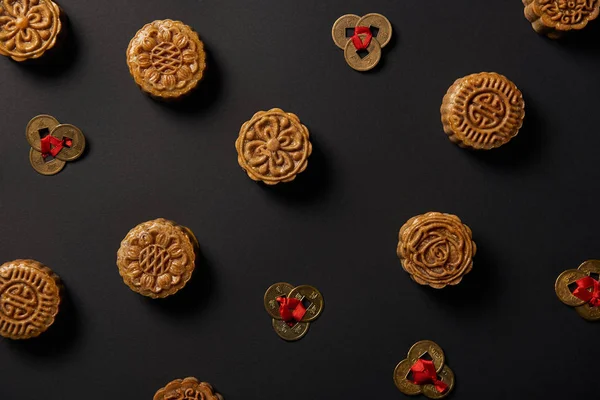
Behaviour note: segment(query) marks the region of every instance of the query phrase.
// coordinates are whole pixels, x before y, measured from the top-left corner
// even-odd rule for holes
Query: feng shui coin
[[[255,114],[250,121],[245,122],[242,126],[235,144],[238,155],[238,163],[251,179],[255,181],[261,181],[268,185],[273,185],[283,182],[289,182],[295,179],[297,175],[305,170],[308,164],[308,158],[312,152],[312,145],[309,139],[309,132],[307,128],[295,114],[287,113],[280,109],[275,108],[268,111],[261,111]]]
[[[408,220],[400,229],[397,253],[403,267],[415,282],[438,289],[444,288],[448,285],[456,285],[460,283],[465,275],[471,271],[473,266],[473,258],[476,253],[476,246],[472,238],[472,230],[455,215],[436,212],[431,212],[426,214],[416,216]]]
[[[5,0],[0,7],[0,55],[8,56],[19,62],[40,57],[55,45],[62,28],[61,19],[61,11],[58,5],[50,0]]]
[[[75,126],[70,124],[61,124],[52,129],[51,135],[60,140],[70,139],[71,146],[64,146],[55,157],[56,158],[63,161],[73,161],[79,158],[83,154],[86,143],[85,138],[81,130]]]
[[[287,341],[295,341],[300,339],[305,336],[309,329],[310,323],[304,322],[299,322],[290,327],[286,322],[282,320],[278,320],[273,318],[272,323],[273,328],[279,337]]]
[[[379,43],[381,48],[384,48],[390,42],[392,35],[392,26],[389,20],[384,16],[380,14],[376,13],[371,13],[364,16],[357,22],[356,26],[362,26],[369,27],[373,31],[375,27],[377,30],[375,35],[374,33],[374,37]]]
[[[347,29],[352,29],[353,31],[360,19],[359,15],[348,14],[340,17],[334,24],[332,28],[332,37],[335,44],[341,49],[345,49],[346,44],[350,39],[347,34]]]
[[[507,143],[517,135],[523,124],[525,113],[525,105],[522,94],[513,82],[500,74],[484,72],[467,76],[459,79],[450,87],[443,100],[441,108],[441,117],[444,130],[450,140],[461,147],[479,150],[487,150],[499,147]]]
[[[422,386],[422,391],[425,396],[431,399],[440,399],[445,397],[453,390],[455,382],[454,372],[447,366],[445,364],[442,369],[438,373],[438,379],[448,385],[448,387],[442,394],[436,389],[434,384],[426,384]]]
[[[574,307],[583,305],[586,302],[573,295],[568,285],[574,284],[578,280],[586,277],[587,275],[584,271],[578,270],[570,269],[572,270],[567,270],[560,274],[556,281],[555,286],[555,291],[559,299],[565,304]]]
[[[131,75],[142,90],[155,97],[166,99],[178,98],[188,93],[196,87],[203,77],[206,66],[206,55],[203,43],[196,32],[190,27],[179,21],[167,20],[159,20],[148,24],[138,31],[130,43],[127,50],[127,62]]]
[[[587,303],[577,307],[575,307],[576,312],[580,315],[580,316],[589,321],[595,321],[600,320],[600,307],[596,306],[592,306],[591,304]]]
[[[398,389],[403,393],[407,395],[416,395],[422,392],[420,384],[419,386],[411,382],[408,378],[411,368],[413,364],[407,359],[400,362],[396,367],[394,371],[394,382]]]
[[[344,56],[346,61],[350,67],[361,72],[372,70],[379,62],[382,54],[380,43],[376,40],[372,40],[366,50],[357,50],[352,40],[349,40],[346,44],[344,51]]]
[[[161,218],[140,224],[131,230],[123,240],[117,254],[117,265],[121,276],[130,289],[140,294],[153,298],[163,298],[174,294],[184,287],[191,277],[194,270],[196,257],[194,243],[194,239],[187,234],[185,229],[173,222]]]
[[[32,148],[39,152],[41,149],[40,141],[42,136],[49,135],[54,128],[59,125],[59,121],[53,117],[49,115],[38,115],[30,120],[26,128],[26,137],[29,144]]]
[[[264,305],[267,312],[272,318],[278,319],[282,319],[279,310],[279,304],[277,301],[277,297],[287,297],[290,292],[294,287],[293,285],[283,282],[279,282],[281,283],[276,283],[270,286],[265,293],[264,298]]]
[[[429,354],[435,367],[437,372],[441,370],[444,365],[445,361],[444,353],[440,346],[435,343],[435,342],[427,340],[423,340],[425,341],[420,341],[414,344],[409,351],[408,356],[408,360],[411,366],[419,359],[423,357],[424,355]]]
[[[66,166],[66,162],[56,158],[46,161],[41,153],[31,148],[29,153],[29,157],[30,163],[37,173],[48,176],[50,175],[54,175],[60,172]]]
[[[524,13],[526,17],[531,23],[534,30],[538,33],[543,34],[552,39],[557,39],[567,32],[580,30],[586,27],[588,23],[598,17],[600,10],[600,0],[563,0],[559,1],[553,0],[523,0],[525,7]]]
[[[154,396],[153,400],[223,400],[223,398],[220,394],[216,392],[210,384],[205,382],[200,382],[197,378],[189,377],[184,379],[178,379],[170,382],[165,387],[158,390]]]
[[[314,287],[307,285],[302,285],[292,289],[289,293],[288,298],[294,298],[310,304],[305,304],[306,308],[306,313],[300,322],[310,322],[315,320],[319,317],[323,310],[324,304],[324,300],[322,294]]]
[[[43,264],[33,260],[16,260],[0,265],[0,335],[6,338],[15,339],[26,339],[38,336],[48,329],[53,323],[59,310],[61,286],[59,277]]]
[[[600,260],[588,260],[584,262],[578,267],[578,270],[583,272],[587,275],[594,274],[599,274],[600,276]]]

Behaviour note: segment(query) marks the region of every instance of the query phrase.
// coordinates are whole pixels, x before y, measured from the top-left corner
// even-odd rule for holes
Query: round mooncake
[[[403,267],[417,283],[439,289],[449,285],[457,285],[472,268],[473,264],[473,258],[476,252],[476,245],[472,238],[472,233],[469,227],[461,222],[459,218],[455,215],[436,212],[431,212],[426,214],[413,217],[404,224],[400,230],[397,252]]]
[[[140,224],[131,230],[123,240],[117,254],[117,266],[124,281],[134,292],[153,298],[163,298],[174,294],[185,286],[194,272],[197,246],[197,240],[189,229],[178,225],[174,222],[163,219],[157,219]]]
[[[61,299],[61,285],[59,277],[49,268],[35,260],[14,260],[0,266],[0,336],[12,339],[27,339],[39,336],[52,325],[58,312]]]
[[[309,131],[295,114],[287,113],[280,109],[275,108],[268,111],[261,111],[255,114],[250,121],[245,122],[242,126],[235,144],[238,155],[238,163],[253,181],[261,181],[268,185],[274,185],[281,182],[289,182],[295,179],[298,174],[305,170],[308,164],[308,158],[312,152],[312,145],[309,139]]]
[[[155,97],[167,99],[179,98],[193,90],[203,78],[206,65],[206,56],[203,43],[196,32],[190,27],[179,21],[167,20],[158,20],[146,25],[138,31],[129,44],[127,51],[127,62],[131,75],[142,90]]]

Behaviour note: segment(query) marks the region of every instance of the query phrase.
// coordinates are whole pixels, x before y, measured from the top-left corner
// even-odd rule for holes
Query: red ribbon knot
[[[596,307],[600,306],[600,282],[588,276],[589,277],[582,278],[576,281],[577,287],[573,293],[574,296],[590,304],[591,306]]]
[[[45,158],[49,155],[53,155],[51,156],[54,157],[61,151],[63,147],[71,147],[72,143],[72,140],[68,138],[64,138],[63,140],[57,138],[51,135],[48,135],[41,139],[40,144],[41,149],[39,150],[42,154],[43,158]]]
[[[411,370],[413,378],[413,383],[419,385],[430,384],[434,384],[435,388],[440,393],[445,393],[448,389],[448,385],[440,380],[438,378],[435,367],[432,361],[428,360],[418,359],[413,365],[410,370]]]
[[[282,318],[289,326],[293,326],[295,323],[300,322],[306,313],[306,309],[300,300],[293,298],[281,297],[277,297],[276,301],[277,300],[280,306],[279,311]]]
[[[372,33],[369,27],[361,26],[356,26],[354,34],[351,38],[356,49],[357,50],[363,50],[368,48],[370,44],[373,37]],[[362,34],[367,34],[363,41],[359,36],[359,35]]]

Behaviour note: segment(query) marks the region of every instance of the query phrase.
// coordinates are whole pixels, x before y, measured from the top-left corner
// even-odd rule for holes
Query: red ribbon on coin
[[[372,33],[369,27],[360,26],[355,27],[355,32],[351,39],[353,43],[356,50],[360,50],[367,49],[369,46],[373,37]],[[367,34],[363,41],[359,36],[359,35],[362,34]]]
[[[448,389],[448,385],[440,380],[438,378],[435,367],[432,361],[428,360],[418,359],[413,365],[410,370],[411,370],[413,378],[413,383],[419,385],[430,384],[434,384],[435,388],[440,393],[445,393]]]
[[[306,313],[306,309],[300,300],[293,298],[281,297],[277,297],[276,301],[277,300],[280,306],[279,311],[282,318],[289,326],[293,326],[296,322],[300,322]]]
[[[577,287],[573,293],[574,296],[588,303],[594,307],[600,306],[600,282],[588,276],[589,277],[582,278],[576,281]]]
[[[45,158],[49,155],[52,155],[54,157],[61,151],[63,147],[71,147],[72,143],[72,140],[68,138],[61,140],[51,135],[48,135],[40,140],[41,146],[40,152],[42,153],[43,158]]]

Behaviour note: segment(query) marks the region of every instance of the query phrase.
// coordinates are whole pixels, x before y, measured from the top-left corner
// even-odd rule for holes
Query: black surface
[[[488,399],[597,398],[598,325],[586,322],[555,298],[553,286],[558,273],[600,255],[598,202],[600,178],[598,120],[600,76],[600,22],[567,42],[553,42],[533,33],[520,1],[375,1],[155,0],[114,2],[63,0],[61,5],[70,17],[72,34],[66,52],[51,65],[20,65],[2,57],[0,61],[1,106],[0,183],[0,259],[35,258],[54,268],[68,286],[68,300],[56,324],[38,340],[0,343],[0,400],[151,399],[156,390],[172,379],[193,375],[214,384],[227,399],[404,399],[392,382],[392,371],[415,341],[431,338],[441,345],[458,380],[452,399]],[[500,150],[474,154],[449,143],[441,128],[439,107],[446,90],[458,77],[481,71],[496,71],[512,79],[525,94],[527,117],[519,137]],[[196,29],[209,48],[209,73],[191,102],[168,106],[144,96],[133,83],[125,62],[125,48],[136,31],[148,21],[166,18],[180,19]],[[172,299],[152,301],[130,291],[118,275],[115,260],[120,241],[135,224],[161,216],[191,227],[198,237],[204,254],[189,286]],[[396,258],[397,230],[411,216],[433,210],[458,214],[472,229],[479,248],[473,272],[457,287],[437,291],[412,283]],[[279,107],[298,114],[311,131],[314,147],[308,170],[292,183],[269,188],[251,181],[237,164],[234,143],[241,124],[259,110]],[[84,129],[90,147],[86,156],[54,177],[41,177],[30,168],[24,128],[31,117],[44,112]],[[375,72],[361,74],[350,69],[330,38],[331,25],[343,13],[383,12],[394,24],[394,42],[383,51],[383,63]],[[276,336],[262,304],[263,291],[275,281],[315,285],[325,294],[326,311],[299,343],[286,343]]]

